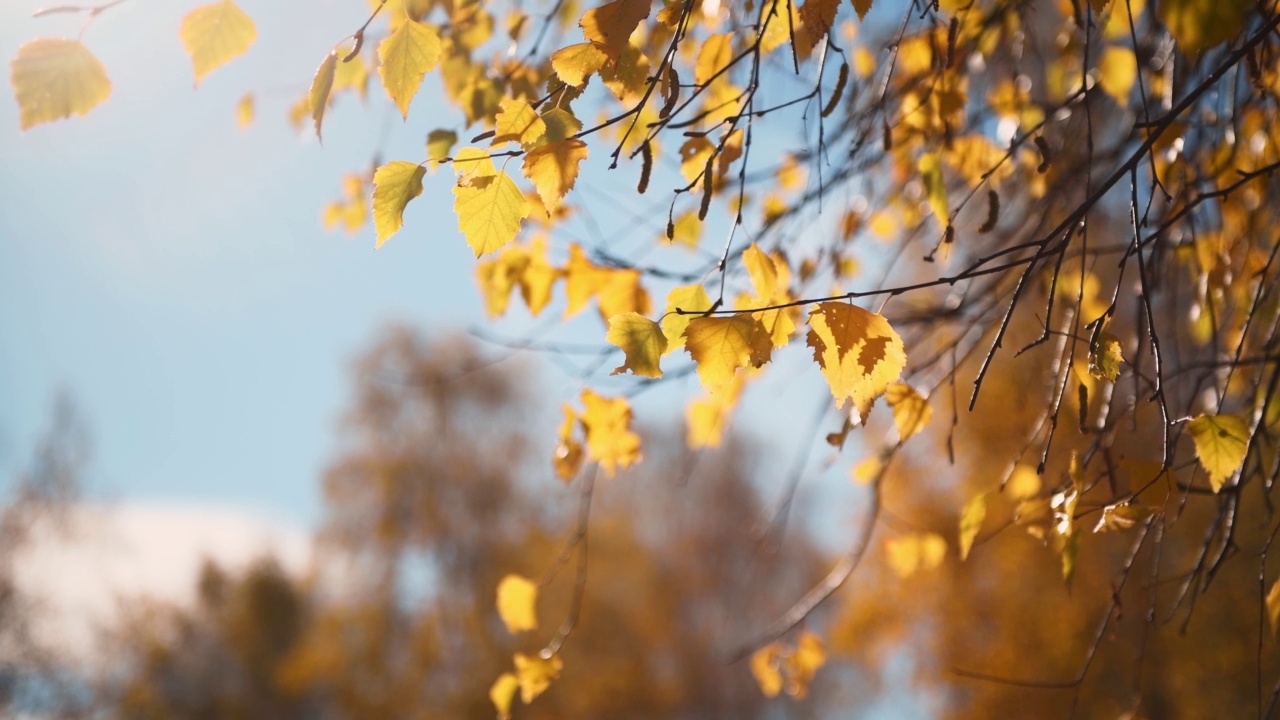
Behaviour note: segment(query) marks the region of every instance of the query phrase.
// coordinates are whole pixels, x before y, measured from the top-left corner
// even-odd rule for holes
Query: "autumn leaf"
[[[373,209],[377,248],[402,228],[404,210],[408,203],[422,193],[422,180],[425,175],[425,169],[420,165],[405,161],[394,161],[376,169],[374,176]]]
[[[550,58],[551,65],[557,76],[567,84],[573,86],[582,86],[590,75],[598,72],[609,60],[609,56],[593,41],[566,46],[552,54]]]
[[[659,324],[635,312],[628,312],[609,318],[606,340],[622,349],[625,354],[625,363],[610,373],[615,375],[627,371],[639,376],[657,378],[662,376],[662,371],[659,366],[660,359],[667,347],[667,340]]]
[[[569,139],[575,134],[582,130],[582,124],[573,114],[562,108],[552,108],[542,113],[541,117],[547,128],[545,138],[548,142],[552,142]]]
[[[525,577],[514,574],[508,574],[499,582],[496,592],[497,597],[496,604],[500,616],[510,633],[515,634],[525,631],[537,629],[536,604],[538,593],[538,585]]]
[[[712,306],[711,300],[700,283],[673,288],[668,294],[664,314],[661,320],[662,331],[667,341],[667,348],[665,352],[669,353],[684,346],[685,341],[684,334],[690,320],[697,315],[691,314],[709,310]]]
[[[618,469],[628,467],[641,460],[641,438],[631,430],[632,411],[626,398],[605,398],[588,389],[583,389],[581,397],[585,407],[580,419],[585,429],[588,456],[600,464],[608,477],[613,477]]]
[[[937,568],[945,557],[947,545],[945,539],[935,533],[913,533],[890,538],[886,541],[885,548],[889,565],[899,577],[906,578],[919,571],[925,571]]]
[[[497,145],[509,142],[516,142],[527,150],[534,147],[545,135],[547,128],[541,117],[525,99],[505,98],[499,103],[500,110],[495,119],[495,134],[492,144]]]
[[[804,631],[799,637],[793,651],[788,654],[784,663],[784,673],[787,679],[785,689],[788,695],[800,699],[805,698],[809,686],[818,669],[826,662],[826,653],[821,638],[812,632]]]
[[[1033,467],[1026,465],[1020,464],[1015,467],[1004,488],[1004,492],[1010,499],[1015,501],[1028,499],[1037,495],[1040,491],[1042,483],[1039,475]]]
[[[809,321],[811,327],[808,343],[830,386],[838,408],[850,399],[864,422],[874,400],[885,392],[891,384],[897,381],[906,363],[906,356],[901,339],[882,316],[844,302],[823,302],[810,312]]]
[[[732,35],[727,33],[710,35],[704,42],[700,49],[695,67],[695,82],[700,85],[706,85],[714,79],[721,77],[718,73],[727,68],[732,59]]]
[[[37,125],[77,115],[85,115],[110,95],[111,86],[102,63],[78,40],[47,38],[39,38],[21,45],[11,63],[11,82],[20,110],[20,128],[25,130]]]
[[[338,57],[335,51],[331,51],[322,62],[314,76],[308,94],[311,113],[317,138],[322,141],[322,124],[329,97],[333,84]]]
[[[564,663],[558,655],[554,655],[549,658],[544,658],[536,656],[528,656],[517,652],[514,656],[515,675],[521,692],[521,699],[526,704],[530,703],[547,689],[554,680],[558,678]]]
[[[255,101],[253,93],[245,93],[237,104],[236,116],[237,118],[237,124],[240,129],[244,129],[250,126],[253,122],[255,111]]]
[[[896,383],[888,387],[885,393],[886,400],[891,407],[900,442],[904,442],[927,427],[931,420],[933,411],[926,398],[908,384]]]
[[[442,51],[441,39],[435,27],[411,20],[402,23],[378,45],[379,71],[384,87],[403,115],[407,119],[409,105],[420,86],[424,76],[436,66]]]
[[[1098,336],[1096,344],[1090,349],[1089,358],[1089,372],[1092,377],[1099,380],[1103,379],[1114,383],[1119,375],[1123,358],[1121,342],[1116,336],[1106,332],[1102,332]]]
[[[498,170],[486,152],[478,148],[463,148],[455,155],[454,166],[460,176],[453,190],[455,197],[454,209],[458,217],[460,229],[477,257],[498,250],[516,237],[523,219],[529,215],[529,204],[515,182],[503,171]]]
[[[1130,502],[1109,505],[1103,508],[1101,516],[1094,528],[1093,533],[1116,532],[1131,529],[1151,515],[1151,508]]]
[[[937,153],[926,153],[920,157],[918,165],[928,202],[940,225],[945,226],[949,224],[949,204],[939,156]]]
[[[495,708],[499,720],[509,720],[512,702],[516,691],[520,688],[520,683],[515,674],[509,673],[502,673],[489,689],[489,696]]]
[[[749,369],[736,373],[729,383],[690,402],[686,409],[687,443],[690,448],[698,449],[719,447],[730,415],[736,406],[742,391],[748,379],[755,372]]]
[[[959,524],[958,551],[961,562],[966,560],[976,538],[982,527],[986,514],[986,493],[980,493],[967,502],[962,512]]]
[[[587,10],[579,22],[586,39],[595,43],[610,57],[616,60],[621,56],[628,43],[630,37],[641,21],[649,16],[652,0],[615,0]]]
[[[742,297],[737,307],[744,308],[786,304],[792,300],[788,288],[790,273],[782,259],[769,256],[753,243],[743,252],[742,261],[749,274],[755,292],[754,296]],[[773,347],[778,348],[787,346],[795,329],[791,308],[775,308],[754,313],[769,333]]]
[[[757,318],[747,315],[734,315],[726,317],[691,317],[684,332],[686,350],[697,365],[697,372],[704,387],[713,392],[731,381],[739,368],[759,367],[770,360],[772,347],[768,332]]]
[[[256,39],[256,29],[252,19],[230,0],[222,0],[192,9],[183,18],[179,31],[179,36],[192,59],[196,86],[212,71],[245,53]]]
[[[756,650],[752,655],[750,661],[751,671],[764,695],[771,698],[776,696],[781,692],[784,682],[781,670],[781,664],[784,651],[780,643],[775,641]]]
[[[553,462],[557,477],[567,482],[575,477],[581,465],[585,453],[580,441],[576,438],[575,431],[579,423],[578,414],[568,405],[564,405],[563,410],[565,418],[559,430],[558,441],[553,457]]]
[[[1127,107],[1130,92],[1137,77],[1138,70],[1136,57],[1131,49],[1117,46],[1108,46],[1097,63],[1098,83],[1103,91],[1113,98],[1120,107]]]
[[[323,223],[326,229],[332,229],[340,224],[348,233],[353,233],[360,229],[368,220],[369,212],[366,176],[353,173],[343,177],[341,199],[326,204],[323,211]]]
[[[1187,423],[1187,430],[1191,434],[1197,456],[1209,479],[1211,487],[1215,493],[1221,490],[1227,480],[1238,471],[1244,462],[1250,437],[1247,423],[1239,417],[1228,415],[1201,415]]]
[[[545,238],[537,238],[529,243],[527,247],[510,245],[502,249],[497,258],[476,262],[477,276],[488,313],[493,318],[505,314],[512,289],[518,288],[531,314],[537,316],[550,300],[552,288],[559,274],[546,260]]]
[[[574,186],[579,170],[580,163],[588,156],[588,145],[581,140],[569,139],[545,143],[527,152],[524,158],[522,170],[524,176],[532,182],[548,212],[554,212],[568,192]]]
[[[1214,46],[1238,36],[1245,29],[1252,4],[1239,0],[1162,0],[1157,5],[1159,18],[1169,30],[1180,50],[1188,55],[1194,56]]]
[[[447,158],[458,139],[456,131],[441,129],[435,129],[428,133],[426,145],[428,157],[433,166]]]

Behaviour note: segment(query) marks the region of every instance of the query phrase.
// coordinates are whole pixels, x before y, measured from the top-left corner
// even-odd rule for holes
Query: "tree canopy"
[[[352,24],[299,87],[288,121],[321,137],[327,108],[346,95],[391,106],[424,137],[420,155],[379,159],[341,179],[342,196],[321,210],[324,225],[372,234],[373,245],[418,240],[405,215],[431,173],[453,171],[453,207],[488,314],[555,318],[597,339],[584,349],[540,337],[533,321],[519,347],[587,355],[581,392],[564,405],[557,445],[540,449],[550,469],[584,498],[624,470],[670,453],[666,435],[645,435],[630,400],[660,384],[688,387],[683,445],[697,453],[721,446],[738,404],[786,357],[789,384],[825,383],[823,423],[810,439],[866,486],[866,511],[823,576],[725,654],[745,661],[764,695],[803,696],[833,649],[886,664],[907,646],[919,650],[918,678],[958,689],[947,713],[983,717],[1027,707],[1022,687],[1058,704],[1161,716],[1194,702],[1269,716],[1280,696],[1271,634],[1280,621],[1280,569],[1267,555],[1279,526],[1269,496],[1280,470],[1278,220],[1280,17],[1275,6],[1232,0],[1096,0],[1034,4],[993,0],[910,2],[615,0],[605,3],[376,0],[351,11]],[[352,492],[363,525],[333,529],[377,548],[480,543],[486,505],[453,517],[462,489],[402,487],[357,459],[325,479],[330,492]],[[571,671],[571,632],[541,632],[545,579],[498,553],[471,568],[495,594],[490,616],[540,641],[483,670],[499,715],[535,699]],[[86,18],[79,38],[34,38],[11,61],[11,81],[24,129],[91,111],[111,96],[110,72],[91,52],[93,19],[140,4],[47,7]],[[192,7],[176,32],[190,56],[196,84],[253,48],[255,23],[233,0]],[[378,429],[378,463],[418,451],[412,430],[439,419],[427,406]],[[783,499],[766,520],[767,538],[781,537],[803,468],[775,489]],[[517,445],[486,455],[460,486],[500,478]],[[843,602],[824,639],[812,615],[844,586]],[[964,608],[1009,610],[977,619],[985,637],[946,618]],[[1209,682],[1198,681],[1197,653],[1230,647]],[[591,589],[577,588],[559,605],[568,629]],[[423,514],[407,525],[401,512],[377,514],[392,499]],[[626,232],[600,232],[600,213],[624,218]],[[237,105],[241,122],[253,122],[253,95]],[[464,437],[482,421],[461,416],[456,430]],[[624,176],[626,194],[599,191]],[[590,537],[585,509],[573,537]]]

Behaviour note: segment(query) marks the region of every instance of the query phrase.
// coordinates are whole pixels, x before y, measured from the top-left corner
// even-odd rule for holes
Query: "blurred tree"
[[[690,475],[683,456],[656,453],[645,466],[578,495],[582,522],[564,539],[561,519],[545,500],[547,470],[527,452],[524,429],[532,421],[537,399],[521,392],[522,376],[491,366],[468,344],[455,340],[428,343],[402,328],[389,333],[358,365],[354,406],[343,427],[343,450],[324,478],[327,511],[314,573],[306,580],[290,579],[268,560],[237,576],[209,564],[200,576],[198,608],[151,607],[136,613],[121,633],[121,673],[105,691],[105,705],[121,717],[368,718],[493,717],[489,686],[520,650],[531,655],[550,638],[565,657],[564,675],[535,704],[517,711],[520,718],[767,717],[771,711],[743,667],[728,665],[726,638],[740,636],[778,610],[818,572],[818,554],[802,535],[790,539],[784,553],[760,554],[751,530],[761,511],[747,474],[749,452],[735,445],[700,461],[699,471]],[[558,619],[517,638],[502,625],[494,605],[498,580],[515,568],[542,580],[537,617]],[[821,703],[820,697],[791,714],[803,718]]]

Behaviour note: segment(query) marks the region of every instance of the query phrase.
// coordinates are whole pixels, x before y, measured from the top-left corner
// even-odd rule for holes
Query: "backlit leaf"
[[[986,512],[986,493],[981,493],[972,498],[965,506],[962,511],[959,523],[958,548],[959,557],[962,561],[966,560],[976,538],[982,527]]]
[[[433,69],[439,60],[442,49],[441,39],[435,27],[415,21],[410,20],[400,24],[393,32],[378,45],[379,71],[385,90],[407,119],[409,104],[418,90],[425,74]]]
[[[179,36],[192,60],[197,86],[208,73],[245,53],[256,39],[256,29],[252,19],[230,0],[222,0],[192,9],[183,18],[179,31]]]
[[[933,411],[926,398],[910,386],[902,383],[896,383],[888,387],[885,394],[886,400],[892,409],[895,423],[899,437],[899,442],[904,442],[928,426],[931,420]]]
[[[906,363],[906,357],[901,338],[882,316],[844,302],[823,302],[810,312],[809,321],[811,327],[808,343],[829,384],[838,407],[842,407],[846,399],[851,400],[864,422],[874,400],[885,392],[891,384],[897,381]]]
[[[1094,528],[1094,533],[1107,532],[1116,532],[1130,529],[1147,518],[1151,515],[1151,508],[1133,503],[1110,504],[1102,509],[1102,514]]]
[[[826,662],[826,653],[821,638],[812,632],[806,631],[799,636],[795,649],[787,655],[783,665],[786,678],[785,689],[788,695],[800,699],[805,697],[809,686],[818,669]]]
[[[508,574],[499,582],[496,592],[496,605],[500,616],[509,631],[513,634],[537,628],[536,605],[538,593],[538,585],[527,578],[514,574]]]
[[[373,210],[376,239],[376,246],[379,247],[403,226],[403,212],[408,203],[422,193],[422,181],[426,170],[420,165],[405,161],[394,161],[376,169],[374,176]]]
[[[494,252],[513,240],[518,233],[522,220],[529,215],[530,210],[528,202],[518,186],[505,172],[498,170],[485,151],[477,148],[463,148],[455,155],[454,166],[459,176],[453,191],[455,197],[454,208],[458,217],[459,227],[476,256]]]
[[[554,452],[553,461],[557,477],[567,482],[575,477],[581,465],[584,455],[584,450],[580,441],[576,438],[575,431],[579,423],[578,414],[569,406],[564,404],[563,409],[565,418],[559,430],[558,443]]]
[[[509,720],[512,702],[516,691],[520,688],[520,684],[516,676],[511,673],[503,673],[493,684],[489,691],[489,696],[495,708],[499,720]]]
[[[1243,465],[1249,441],[1249,431],[1247,423],[1239,417],[1228,415],[1201,415],[1188,422],[1187,429],[1192,437],[1197,457],[1208,476],[1211,486],[1216,494],[1225,483]]]
[[[1103,53],[1097,64],[1099,86],[1122,107],[1127,107],[1129,95],[1137,77],[1136,59],[1133,51],[1125,47],[1109,46]]]
[[[718,79],[720,71],[727,67],[732,59],[732,34],[725,33],[713,35],[707,38],[700,49],[695,69],[695,82],[700,85],[708,84],[714,77]]]
[[[341,199],[327,203],[323,211],[323,224],[327,230],[341,225],[346,232],[353,233],[357,231],[368,221],[369,207],[366,176],[353,173],[345,176],[342,182],[342,195]]]
[[[441,129],[436,129],[429,132],[426,144],[428,157],[433,166],[448,157],[458,138],[456,131]]]
[[[585,430],[587,451],[590,458],[598,462],[608,477],[613,477],[618,469],[628,467],[641,460],[641,438],[631,430],[632,411],[626,398],[608,398],[598,395],[589,389],[584,389],[581,396],[584,406],[581,420]]]
[[[669,353],[685,345],[684,332],[689,322],[695,315],[686,313],[707,311],[712,305],[710,298],[700,283],[695,285],[679,286],[671,290],[667,298],[664,316],[661,321],[662,330],[667,342],[667,348],[665,352]],[[674,312],[681,309],[685,314]]]
[[[1168,28],[1180,50],[1189,55],[1195,55],[1222,42],[1235,38],[1244,30],[1252,3],[1241,0],[1162,0],[1158,4],[1158,15]]]
[[[1104,379],[1110,382],[1115,382],[1119,374],[1123,360],[1121,341],[1116,336],[1103,331],[1099,336],[1095,347],[1091,348],[1089,355],[1089,372],[1092,377],[1099,380]]]
[[[308,94],[311,114],[317,138],[322,140],[322,126],[323,118],[328,102],[330,92],[332,88],[338,59],[335,51],[331,51],[321,63],[314,76]]]
[[[564,663],[558,655],[554,655],[549,658],[544,658],[537,656],[527,656],[521,653],[515,653],[514,658],[515,673],[521,693],[521,699],[526,704],[530,703],[547,689],[554,680],[558,678]]]
[[[20,128],[25,130],[36,125],[77,115],[85,115],[110,95],[111,87],[104,67],[83,44],[76,40],[66,39],[39,38],[23,44],[11,62],[11,81],[20,110]]]
[[[781,692],[783,685],[781,666],[784,651],[780,643],[775,641],[755,651],[752,655],[750,661],[751,671],[765,697],[775,697]]]
[[[709,392],[690,402],[686,410],[687,442],[690,448],[710,448],[719,447],[730,415],[736,406],[742,390],[753,371],[745,370],[735,374],[733,380],[717,389],[713,394]]]
[[[500,110],[495,119],[495,134],[492,144],[497,145],[508,142],[517,142],[526,149],[534,147],[544,136],[547,128],[542,119],[525,99],[505,98],[500,103]]]
[[[649,16],[652,0],[614,0],[588,10],[582,17],[579,23],[586,39],[598,44],[610,57],[616,60],[621,56],[628,43],[629,38],[641,21]]]
[[[571,139],[545,143],[527,152],[523,160],[522,172],[533,184],[548,211],[553,212],[557,209],[565,196],[573,187],[577,178],[581,161],[588,156],[588,145],[580,140]]]
[[[735,315],[724,317],[695,317],[690,319],[685,329],[686,349],[697,365],[697,372],[704,387],[713,392],[731,381],[739,368],[758,367],[769,361],[772,350],[772,344],[768,332],[757,318],[747,315]]]
[[[925,153],[919,160],[918,167],[923,181],[928,202],[940,225],[945,226],[949,223],[949,205],[939,155],[935,153]]]
[[[615,368],[611,374],[617,374],[627,371],[639,376],[657,378],[662,376],[662,371],[659,366],[660,359],[667,347],[667,340],[659,324],[635,312],[630,312],[610,317],[606,340],[622,349],[626,355],[624,365]]]
[[[1033,466],[1018,464],[1004,487],[1004,492],[1010,499],[1015,501],[1028,499],[1037,495],[1040,491],[1042,483],[1040,477]]]
[[[913,533],[889,538],[885,544],[888,564],[899,577],[905,578],[919,571],[925,571],[937,568],[945,557],[947,545],[945,539],[935,533]]]
[[[551,65],[557,76],[567,84],[573,86],[582,86],[589,76],[598,72],[609,60],[609,56],[596,43],[586,42],[567,46],[553,53],[550,59]]]

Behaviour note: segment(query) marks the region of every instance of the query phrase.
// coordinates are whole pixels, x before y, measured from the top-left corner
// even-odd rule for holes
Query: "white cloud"
[[[245,510],[206,504],[163,504],[128,502],[115,504],[78,503],[69,510],[65,525],[41,520],[15,558],[15,578],[19,591],[37,604],[32,629],[36,642],[77,661],[90,663],[101,656],[97,643],[100,628],[109,627],[118,617],[121,603],[143,595],[163,602],[186,604],[195,601],[195,582],[206,557],[231,570],[239,570],[270,552],[288,574],[301,575],[310,567],[313,541],[309,532]]]

